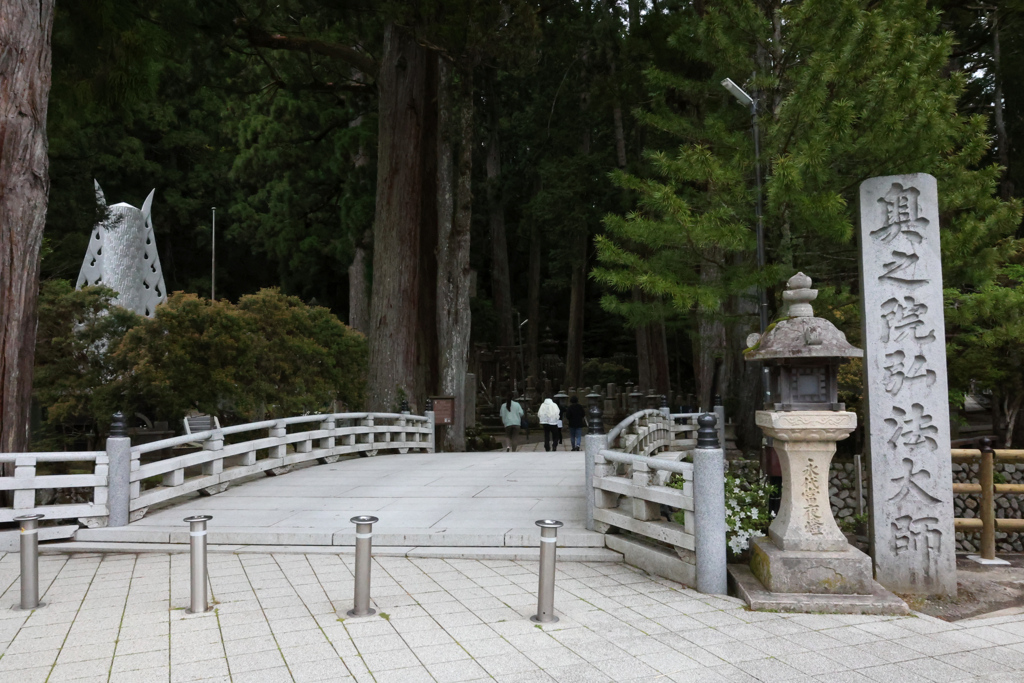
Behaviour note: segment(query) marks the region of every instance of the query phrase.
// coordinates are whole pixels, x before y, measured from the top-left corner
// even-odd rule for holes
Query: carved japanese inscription
[[[901,593],[956,595],[951,469],[939,223],[935,178],[924,173],[868,179],[860,186],[862,303],[867,401],[867,440],[871,456],[875,578],[889,589]]]

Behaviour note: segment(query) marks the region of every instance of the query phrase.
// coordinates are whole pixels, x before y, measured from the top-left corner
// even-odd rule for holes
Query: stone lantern
[[[789,280],[783,298],[789,308],[763,335],[750,335],[744,360],[764,362],[771,370],[771,400],[754,418],[766,436],[773,438],[780,460],[783,478],[780,508],[766,538],[752,538],[750,572],[734,572],[738,587],[751,606],[789,611],[816,611],[833,612],[862,611],[901,612],[907,607],[873,581],[871,558],[849,544],[833,518],[829,497],[830,464],[836,450],[836,442],[847,438],[857,426],[857,416],[838,401],[837,373],[840,362],[863,356],[830,321],[814,317],[811,303],[817,296],[809,277],[800,272]],[[760,592],[760,602],[750,596]]]

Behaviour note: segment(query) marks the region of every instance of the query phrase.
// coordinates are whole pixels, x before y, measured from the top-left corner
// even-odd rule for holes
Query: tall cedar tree
[[[922,0],[897,0],[880,4],[851,0],[811,0],[781,4],[730,0],[710,6],[705,13],[684,10],[669,43],[684,55],[688,69],[674,72],[653,69],[646,76],[656,104],[636,115],[659,136],[660,146],[646,152],[649,174],[614,173],[616,183],[637,195],[637,209],[624,215],[609,215],[597,247],[601,264],[594,277],[625,294],[635,288],[673,308],[687,322],[695,345],[695,371],[702,400],[707,406],[715,356],[723,356],[725,368],[738,357],[746,334],[756,329],[755,309],[749,305],[755,283],[770,287],[798,269],[808,273],[824,291],[816,313],[836,319],[856,339],[856,316],[849,314],[857,284],[855,226],[857,186],[865,177],[923,171],[939,178],[945,286],[953,289],[979,288],[992,281],[1001,263],[1020,248],[1011,238],[1020,216],[1020,206],[993,196],[1001,171],[995,164],[977,168],[989,145],[984,116],[961,116],[956,108],[966,80],[962,74],[945,75],[954,38],[936,31],[939,15]],[[769,269],[759,276],[753,266],[753,161],[749,114],[718,83],[730,76],[760,100]],[[721,374],[730,409],[740,423],[752,423],[753,400],[746,400],[739,370]],[[605,306],[629,314],[632,302],[608,296]]]

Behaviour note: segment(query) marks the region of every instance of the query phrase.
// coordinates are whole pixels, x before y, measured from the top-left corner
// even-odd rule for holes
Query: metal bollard
[[[544,519],[536,521],[536,525],[541,527],[539,580],[538,595],[538,607],[537,614],[531,617],[531,621],[538,623],[553,623],[559,620],[554,614],[553,604],[554,598],[556,557],[557,529],[563,526],[561,521]]]
[[[370,588],[372,537],[372,525],[380,520],[372,516],[363,515],[351,518],[351,522],[356,525],[355,566],[354,608],[346,613],[352,617],[370,616],[377,612],[370,607]]]
[[[44,606],[39,601],[38,548],[38,520],[44,518],[43,514],[34,514],[15,517],[14,521],[20,522],[20,552],[21,574],[21,588],[20,609],[29,610]]]
[[[213,518],[209,515],[196,515],[185,518],[184,521],[190,524],[190,558],[191,562],[190,573],[191,588],[190,597],[190,608],[186,611],[192,614],[203,613],[209,610],[207,595],[207,522]]]

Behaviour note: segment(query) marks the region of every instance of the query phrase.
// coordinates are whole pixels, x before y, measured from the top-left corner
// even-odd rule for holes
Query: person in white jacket
[[[539,422],[543,425],[546,451],[557,450],[558,430],[557,424],[560,418],[560,409],[551,398],[546,398],[538,410],[538,414]]]

